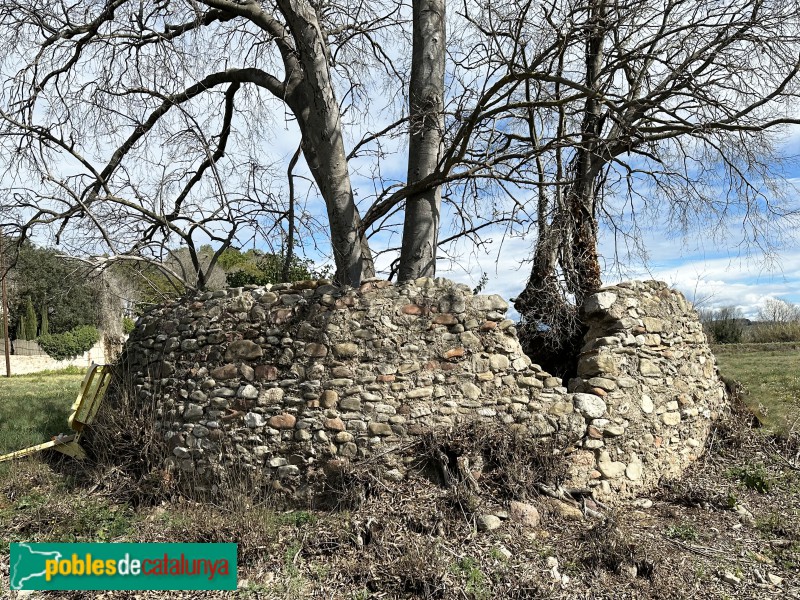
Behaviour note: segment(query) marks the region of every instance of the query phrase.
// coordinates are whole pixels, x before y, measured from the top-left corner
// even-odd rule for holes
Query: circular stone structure
[[[505,317],[508,305],[500,296],[473,295],[467,286],[440,279],[425,278],[402,285],[370,279],[357,288],[339,288],[323,280],[206,292],[153,309],[139,319],[119,362],[126,381],[132,382],[135,401],[157,405],[156,431],[169,446],[168,466],[192,474],[191,480],[208,489],[225,485],[231,471],[243,469],[307,500],[313,491],[310,483],[352,461],[370,459],[382,474],[393,479],[405,477],[407,464],[394,450],[431,430],[477,421],[540,438],[557,435],[568,443],[563,455],[570,465],[568,487],[590,488],[604,501],[635,495],[653,486],[663,474],[676,474],[701,453],[713,418],[723,405],[723,389],[697,316],[682,296],[659,282],[636,282],[607,288],[590,298],[583,309],[589,327],[577,377],[566,386],[528,359],[520,347],[514,322]]]

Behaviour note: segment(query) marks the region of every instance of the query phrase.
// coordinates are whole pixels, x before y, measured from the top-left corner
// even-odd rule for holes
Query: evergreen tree
[[[41,336],[45,336],[49,334],[49,327],[48,310],[46,304],[44,304],[41,311],[40,334]]]
[[[37,336],[38,324],[38,320],[30,297],[26,298],[25,318],[24,339],[29,340],[35,340]]]
[[[24,340],[25,320],[24,316],[20,316],[17,325],[15,338],[18,340]]]

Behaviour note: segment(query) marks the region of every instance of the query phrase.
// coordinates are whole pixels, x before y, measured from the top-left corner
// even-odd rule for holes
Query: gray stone
[[[666,412],[661,415],[661,419],[664,424],[670,426],[675,426],[681,424],[681,416],[679,412]]]
[[[623,476],[626,470],[626,464],[622,462],[609,460],[605,462],[598,462],[598,469],[603,477],[609,479],[617,479]]]
[[[525,388],[533,388],[540,389],[544,387],[544,385],[542,381],[535,377],[520,377],[516,380],[519,386]]]
[[[603,351],[602,353],[587,355],[580,358],[578,366],[578,374],[583,377],[589,377],[603,375],[615,375],[619,373],[619,368],[612,354]]]
[[[238,397],[245,399],[254,399],[258,398],[259,394],[259,390],[252,385],[248,384],[240,388],[237,394]]]
[[[495,515],[491,514],[483,514],[478,516],[477,521],[477,527],[479,531],[490,531],[498,529],[502,526],[502,520]]]
[[[510,364],[509,360],[507,356],[502,354],[494,354],[489,357],[490,366],[493,371],[504,371],[508,369]]]
[[[203,407],[195,404],[189,403],[185,408],[183,414],[185,420],[195,420],[200,418],[204,415]]]
[[[642,375],[647,376],[660,376],[662,373],[660,368],[652,361],[648,359],[641,359],[640,362],[639,371]]]
[[[195,390],[190,394],[189,398],[197,402],[204,403],[207,399],[207,395],[203,392],[199,390]]]
[[[587,383],[592,387],[597,387],[607,391],[613,391],[617,388],[617,384],[614,380],[606,378],[598,377],[594,377],[589,379]]]
[[[225,361],[246,360],[254,360],[263,356],[263,349],[259,346],[250,340],[237,340],[230,343],[226,351],[225,356]]]
[[[338,358],[351,358],[357,356],[358,352],[358,345],[354,343],[348,342],[346,343],[341,343],[337,344],[333,347],[334,355]]]
[[[245,425],[249,428],[256,428],[264,426],[266,423],[264,416],[259,413],[249,412],[244,417]]]
[[[587,298],[583,306],[584,311],[588,315],[606,311],[611,308],[611,307],[617,299],[617,295],[611,292],[607,291],[597,293]]]
[[[625,471],[625,476],[629,479],[633,481],[637,481],[641,480],[643,473],[643,466],[641,462],[637,461],[632,461],[627,464]]]
[[[470,382],[466,382],[461,385],[461,390],[463,395],[467,398],[473,400],[478,399],[482,394],[481,388]]]
[[[607,412],[607,405],[600,397],[590,394],[577,393],[573,395],[573,402],[574,406],[584,417],[593,419],[602,417]]]

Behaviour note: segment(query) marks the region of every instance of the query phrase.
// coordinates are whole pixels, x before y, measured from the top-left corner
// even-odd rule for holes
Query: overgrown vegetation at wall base
[[[41,348],[52,358],[58,360],[72,359],[88,351],[96,344],[99,339],[99,332],[94,326],[84,325],[75,328],[67,332],[60,334],[49,334],[40,336],[37,340]]]

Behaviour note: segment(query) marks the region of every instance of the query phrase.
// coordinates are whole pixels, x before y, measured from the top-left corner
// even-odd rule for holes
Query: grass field
[[[716,346],[714,350],[720,370],[723,376],[735,379],[744,386],[746,393],[744,400],[768,428],[778,433],[785,434],[796,424],[800,428],[800,357],[800,353],[795,344],[782,345],[774,344],[766,345],[764,350],[755,344],[727,346]]]
[[[71,406],[77,395],[84,375],[83,371],[77,369],[54,373],[48,372],[0,379],[0,455],[50,440],[55,434],[68,432],[67,418]]]

